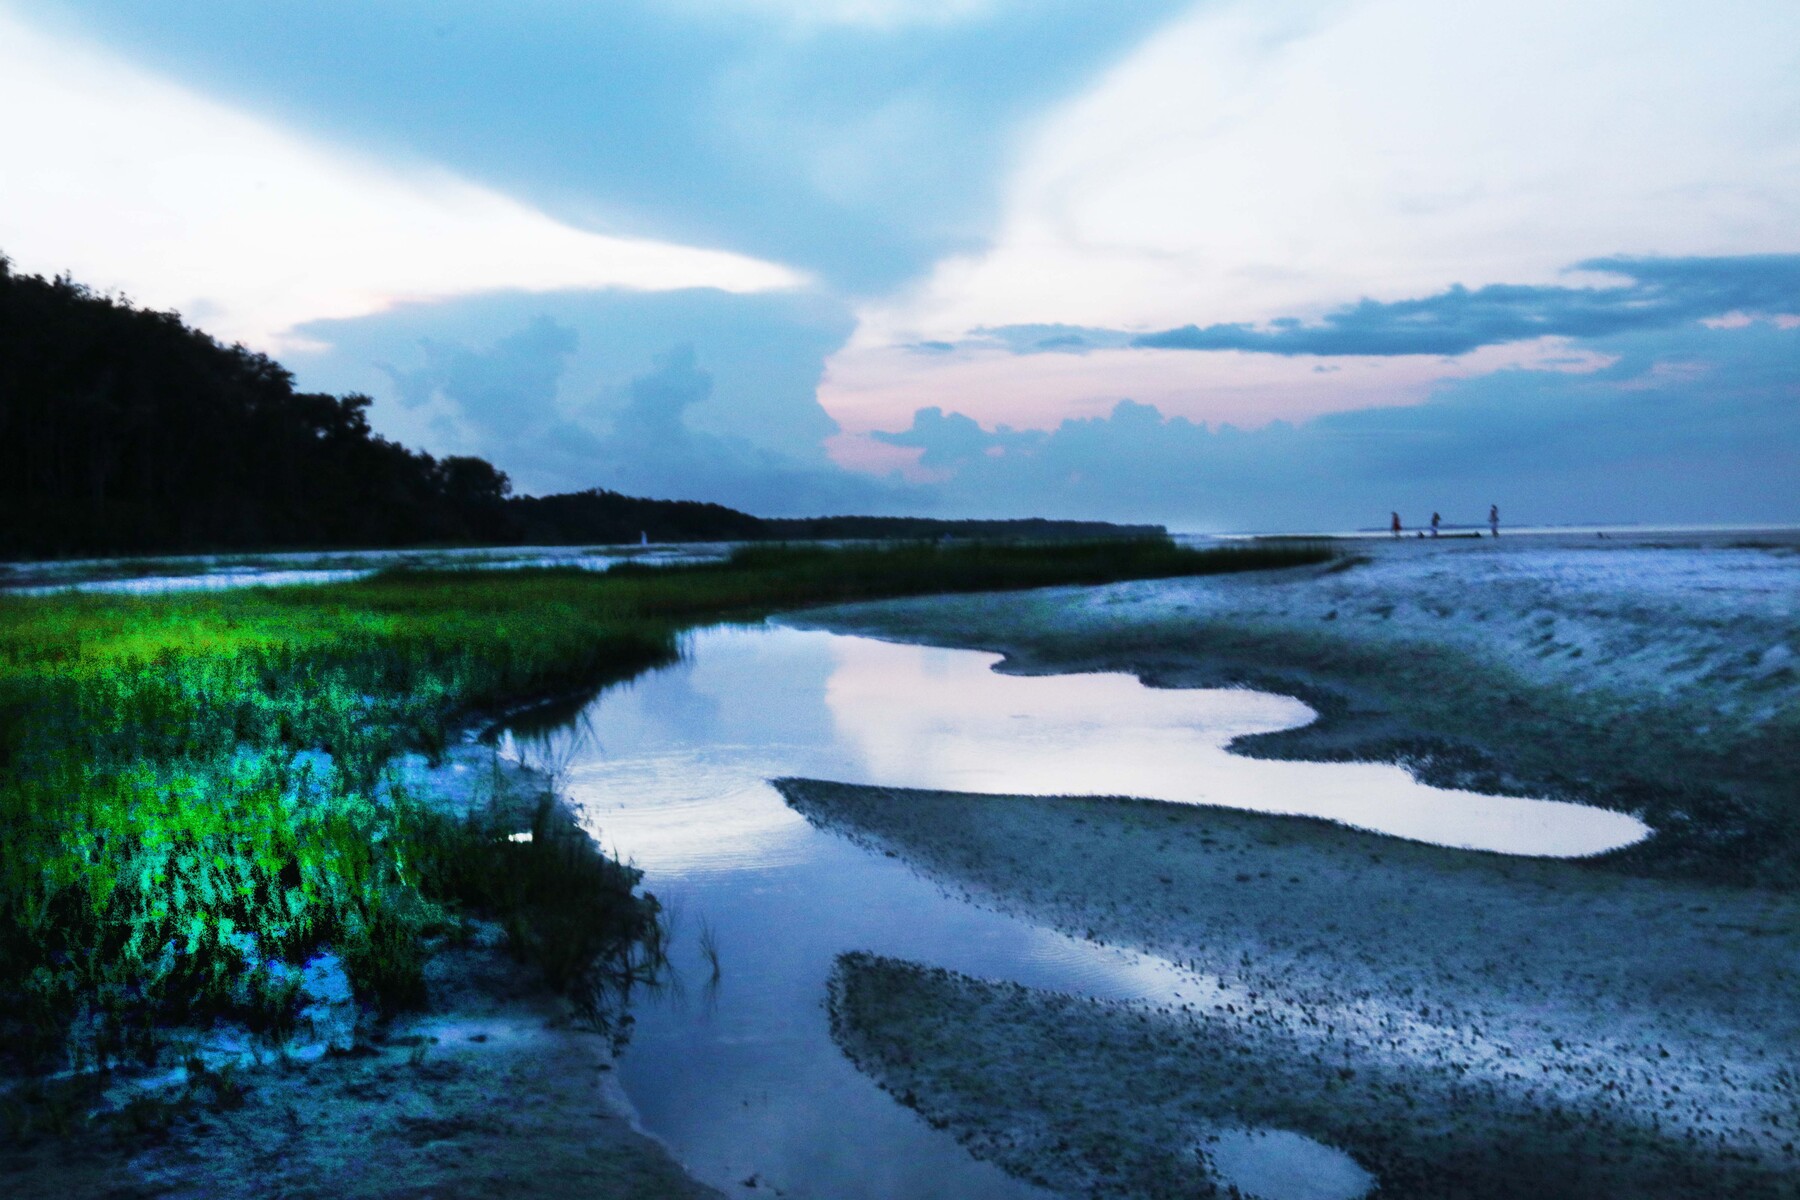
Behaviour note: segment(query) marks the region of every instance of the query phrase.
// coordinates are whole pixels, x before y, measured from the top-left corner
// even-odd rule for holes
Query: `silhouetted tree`
[[[369,398],[296,392],[290,373],[271,359],[237,345],[226,347],[167,312],[143,310],[120,298],[95,293],[71,280],[19,274],[0,256],[0,552],[17,555],[304,546],[378,545],[487,539],[504,534],[508,480],[490,464],[475,458],[434,459],[373,434],[367,416]]]
[[[635,498],[600,489],[554,496],[513,498],[508,477],[482,458],[458,456],[438,460],[374,434],[368,421],[369,397],[297,392],[287,369],[242,345],[225,346],[170,313],[141,309],[123,298],[97,293],[67,278],[17,274],[0,254],[0,557],[301,547],[389,546],[428,543],[563,543],[636,541],[642,533],[657,541],[969,536],[1091,536],[1152,530],[1072,522],[1001,522],[855,517],[768,521],[713,503]]]

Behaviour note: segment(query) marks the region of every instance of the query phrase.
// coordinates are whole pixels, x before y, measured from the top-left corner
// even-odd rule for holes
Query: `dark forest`
[[[601,488],[544,497],[513,497],[506,474],[476,456],[434,457],[377,435],[368,423],[369,396],[302,392],[280,363],[240,345],[225,346],[172,313],[145,309],[70,280],[17,273],[0,255],[0,555],[12,557],[435,545],[734,540],[957,536],[1055,538],[1158,533],[1157,528],[1049,521],[944,521],[918,518],[844,517],[768,520],[716,504],[626,497]]]

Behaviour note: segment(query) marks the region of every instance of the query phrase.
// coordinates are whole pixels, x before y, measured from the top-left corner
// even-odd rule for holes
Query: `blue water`
[[[1396,834],[1538,854],[1589,853],[1641,837],[1642,826],[1613,812],[1428,789],[1396,767],[1251,762],[1223,749],[1233,735],[1301,724],[1313,715],[1296,700],[1254,692],[1148,689],[1125,675],[1010,677],[991,671],[997,656],[773,627],[711,629],[692,635],[682,662],[605,690],[571,726],[539,738],[509,738],[509,751],[554,773],[604,847],[636,865],[673,918],[672,985],[634,1002],[636,1026],[618,1069],[642,1122],[696,1176],[734,1195],[763,1194],[746,1183],[794,1197],[1016,1197],[1044,1195],[977,1160],[857,1072],[830,1039],[825,984],[840,953],[859,949],[1038,988],[1109,999],[1201,1000],[1221,996],[1220,985],[1155,958],[1094,944],[949,896],[904,863],[808,825],[766,781],[784,776],[997,793],[1126,794],[1329,815]],[[1368,1180],[1345,1154],[1292,1134],[1253,1137],[1224,1131],[1216,1168],[1263,1187],[1268,1200],[1358,1196]],[[704,944],[717,947],[717,980]]]

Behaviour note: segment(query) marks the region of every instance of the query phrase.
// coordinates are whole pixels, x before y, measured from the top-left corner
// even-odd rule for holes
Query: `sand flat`
[[[1427,783],[1485,793],[1562,798],[1638,814],[1659,836],[1612,864],[1635,874],[1800,888],[1800,777],[1791,769],[1800,740],[1800,536],[1789,531],[1752,539],[1731,535],[1599,539],[1549,536],[1455,541],[1354,542],[1329,566],[1224,576],[849,605],[788,615],[792,625],[1003,653],[1001,670],[1030,674],[1124,670],[1165,687],[1249,686],[1302,699],[1321,714],[1312,726],[1237,740],[1232,749],[1256,757],[1402,763]]]
[[[1126,800],[971,796],[783,781],[783,793],[810,819],[907,858],[950,889],[1076,933],[1140,947],[1221,980],[1239,1000],[1183,1006],[1103,1005],[950,975],[920,965],[852,956],[841,965],[836,990],[839,1039],[863,1067],[1003,1164],[1085,1180],[1078,1193],[1172,1195],[1195,1180],[1194,1130],[1246,1122],[1299,1132],[1345,1149],[1383,1179],[1384,1194],[1424,1195],[1692,1195],[1700,1180],[1734,1181],[1722,1194],[1778,1195],[1799,1169],[1800,1093],[1791,1065],[1800,1030],[1790,1000],[1800,979],[1800,903],[1770,893],[1627,878],[1586,864],[1513,859],[1405,843],[1313,821]],[[1125,1174],[1071,1151],[1099,1137],[1138,1164]]]

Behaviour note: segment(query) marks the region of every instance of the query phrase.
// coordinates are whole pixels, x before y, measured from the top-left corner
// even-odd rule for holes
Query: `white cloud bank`
[[[920,339],[953,339],[976,327],[1040,321],[1139,329],[1313,315],[1358,298],[1397,299],[1434,293],[1453,283],[1551,283],[1569,263],[1605,254],[1732,254],[1800,250],[1800,7],[1787,0],[1740,0],[1710,7],[1669,0],[1523,0],[1505,5],[1443,4],[1433,0],[1237,0],[1204,6],[1151,39],[1082,97],[1047,117],[1021,154],[997,238],[987,251],[946,261],[916,290],[868,311],[852,349]]]
[[[800,285],[804,278],[786,267],[731,253],[582,231],[500,194],[427,166],[402,171],[321,146],[102,53],[29,26],[0,10],[0,250],[26,271],[69,271],[78,279],[159,308],[174,308],[216,335],[272,351],[296,344],[282,335],[304,321],[378,313],[395,303],[504,288],[533,291],[607,287],[662,289],[705,287],[748,293]]]

